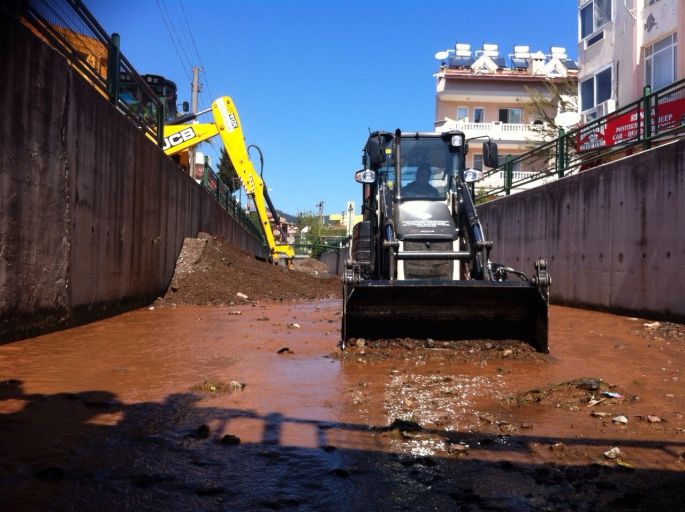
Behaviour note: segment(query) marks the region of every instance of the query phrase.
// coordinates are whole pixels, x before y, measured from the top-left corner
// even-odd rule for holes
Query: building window
[[[644,0],[644,7],[645,9],[650,6],[658,2],[660,0]]]
[[[611,98],[612,86],[612,68],[609,66],[580,83],[580,94],[581,112],[586,112],[596,108],[599,105]]]
[[[483,123],[484,121],[484,108],[474,108],[474,123]]]
[[[653,90],[658,90],[672,83],[676,80],[677,72],[677,34],[674,33],[644,48],[645,63],[645,85],[650,85]]]
[[[479,170],[483,170],[483,155],[481,154],[474,154],[473,159],[473,168]]]
[[[579,15],[580,19],[580,39],[584,41],[587,37],[586,46],[590,46],[603,38],[603,33],[592,36],[606,25],[611,22],[612,18],[611,4],[611,0],[589,0],[580,7]]]
[[[503,123],[512,124],[521,124],[521,108],[499,108],[499,121]]]
[[[468,116],[468,107],[458,107],[457,110],[457,121],[461,121],[466,119]]]

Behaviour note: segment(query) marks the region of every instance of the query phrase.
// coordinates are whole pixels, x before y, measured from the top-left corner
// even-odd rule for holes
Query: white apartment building
[[[578,28],[579,96],[579,110],[586,122],[603,116],[642,97],[644,87],[648,85],[655,91],[685,77],[685,52],[678,53],[678,36],[685,34],[685,0],[579,0]]]
[[[483,44],[482,49],[472,50],[470,45],[457,43],[453,49],[437,53],[435,57],[443,61],[436,76],[436,104],[435,131],[440,132],[457,129],[463,131],[467,138],[486,136],[497,142],[501,162],[509,155],[515,156],[527,152],[528,148],[539,135],[531,127],[543,121],[528,118],[521,104],[530,101],[528,88],[550,97],[545,82],[577,81],[577,63],[568,58],[564,47],[552,47],[547,54],[541,51],[531,52],[529,46],[514,46],[512,54],[501,56],[497,45]],[[467,156],[467,167],[482,169],[481,141],[474,141]],[[475,187],[488,189],[503,186],[503,172],[479,183]],[[514,180],[526,177],[525,171],[514,167]],[[536,186],[542,182],[536,182],[530,186]]]

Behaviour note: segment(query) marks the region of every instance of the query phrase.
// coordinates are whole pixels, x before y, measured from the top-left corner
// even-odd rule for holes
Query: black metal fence
[[[484,180],[495,181],[501,179],[502,184],[485,190],[476,183],[474,188],[481,191],[476,198],[479,202],[510,194],[512,190],[539,181],[552,181],[602,164],[615,158],[650,149],[653,145],[668,141],[685,133],[685,78],[653,93],[648,85],[644,88],[643,97],[605,116],[592,121],[567,132],[559,129],[559,138],[543,144],[528,152],[518,155],[508,155],[503,164],[484,173]]]
[[[26,25],[50,45],[62,54],[85,78],[138,127],[146,133],[161,146],[163,139],[164,111],[164,102],[146,83],[120,51],[120,39],[118,34],[108,35],[81,0],[15,0],[11,10]],[[137,93],[134,101],[121,94],[120,83],[122,75],[130,83],[134,85]]]

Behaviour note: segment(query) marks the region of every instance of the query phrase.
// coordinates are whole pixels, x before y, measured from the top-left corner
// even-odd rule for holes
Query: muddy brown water
[[[374,357],[373,350],[348,347],[349,358],[336,357],[340,322],[340,300],[302,303],[275,303],[228,307],[191,306],[144,309],[71,330],[0,346],[0,509],[5,510],[525,510],[685,510],[682,485],[685,451],[685,340],[663,339],[643,326],[645,320],[559,307],[550,308],[550,361],[518,361],[495,351],[465,362],[446,358],[444,350],[414,350],[389,358]],[[533,403],[514,403],[513,394],[583,377],[600,379],[625,398],[589,404],[569,401],[562,388]],[[416,422],[422,429],[388,428],[395,419]],[[621,449],[620,463],[602,455],[613,446]],[[239,437],[240,445],[220,442],[226,434]],[[627,426],[611,421],[620,414],[628,418]],[[665,420],[650,424],[647,414]],[[605,418],[593,417],[592,412],[606,412]]]

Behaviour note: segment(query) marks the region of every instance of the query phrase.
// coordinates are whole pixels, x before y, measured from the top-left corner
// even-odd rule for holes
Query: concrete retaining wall
[[[341,249],[339,253],[333,252],[327,252],[322,254],[319,258],[319,260],[326,264],[329,273],[342,275],[344,270],[344,261],[350,257],[350,248],[346,247]]]
[[[552,280],[551,298],[554,303],[661,319],[685,320],[685,273],[681,270],[685,259],[685,139],[563,179],[543,187],[523,192],[479,206],[478,211],[487,238],[494,242],[491,259],[533,275],[533,261],[538,258],[546,259]]]
[[[80,324],[145,305],[167,290],[184,237],[194,237],[201,231],[225,237],[242,250],[265,258],[261,243],[247,232],[200,187],[127,120],[53,50],[23,27],[5,16],[0,25],[0,93],[0,155],[0,343]]]

